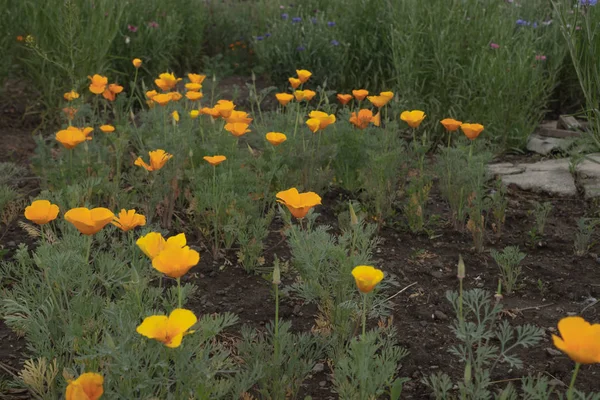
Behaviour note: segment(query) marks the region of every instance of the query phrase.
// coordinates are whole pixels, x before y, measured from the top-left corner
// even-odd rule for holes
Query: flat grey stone
[[[530,135],[527,145],[528,150],[539,154],[546,155],[554,151],[565,151],[573,144],[574,140],[573,138],[560,138],[544,136],[535,133]]]
[[[493,164],[488,165],[488,170],[490,174],[494,176],[503,175],[508,175],[517,174],[521,173],[525,171],[525,167],[524,167],[510,163],[499,163]]]
[[[552,195],[565,196],[576,196],[577,190],[574,180],[568,169],[559,168],[553,169],[546,169],[538,170],[529,168],[521,174],[502,176],[502,180],[505,185],[513,184],[521,189],[536,192],[544,192]]]
[[[599,153],[587,155],[585,158],[577,167],[577,171],[579,176],[579,183],[583,189],[585,198],[588,199],[600,197],[600,155]]]
[[[550,171],[563,170],[569,172],[570,160],[566,158],[561,159],[554,159],[542,161],[530,164],[519,164],[527,169],[525,171]]]

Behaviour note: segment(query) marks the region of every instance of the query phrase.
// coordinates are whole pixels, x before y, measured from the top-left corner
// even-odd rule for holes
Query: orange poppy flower
[[[206,77],[206,75],[197,74],[191,73],[190,74],[189,72],[188,77],[191,83],[198,84],[202,84]]]
[[[234,136],[239,137],[251,131],[248,129],[249,125],[245,123],[237,122],[235,123],[227,123],[224,128],[229,132],[234,135]]]
[[[339,102],[343,105],[345,105],[347,104],[352,100],[353,96],[349,94],[337,94],[337,98]]]
[[[366,266],[363,265],[355,267],[352,271],[352,274],[355,280],[357,287],[361,293],[367,293],[371,292],[374,288],[384,277],[383,271],[382,271],[371,266]]]
[[[243,111],[239,111],[233,110],[231,114],[228,118],[225,119],[227,123],[242,123],[250,125],[249,124],[254,120],[251,118],[249,118],[247,113]]]
[[[164,106],[168,104],[172,99],[171,95],[169,94],[157,94],[153,96],[151,100],[154,102],[158,103],[159,105]]]
[[[107,125],[102,125],[98,128],[104,133],[111,133],[115,131],[115,127],[111,125],[105,124]]]
[[[103,76],[96,74],[92,77],[88,76],[88,78],[91,82],[89,86],[89,89],[92,93],[97,94],[102,94],[105,90],[108,83],[108,78]]]
[[[558,329],[561,336],[552,335],[554,344],[557,348],[565,353],[575,362],[581,364],[587,364],[600,363],[600,324],[591,324],[580,317],[574,316],[562,318],[558,324]]]
[[[296,70],[297,76],[301,83],[303,83],[307,82],[312,75],[312,74],[310,71],[306,70]]]
[[[294,95],[287,93],[278,93],[275,95],[278,101],[282,106],[286,106],[290,101],[294,99]]]
[[[76,91],[72,90],[70,92],[64,93],[63,97],[64,97],[65,100],[70,102],[80,97],[80,96]]]
[[[50,203],[48,200],[36,200],[31,203],[31,205],[27,206],[24,214],[25,218],[39,225],[43,225],[48,223],[52,221],[57,218],[59,211],[59,207],[55,204]]]
[[[459,126],[467,138],[471,140],[475,140],[480,134],[484,129],[484,126],[480,124],[476,124],[464,123]]]
[[[135,68],[140,68],[142,64],[142,60],[138,58],[136,58],[132,60],[132,63]]]
[[[121,229],[124,233],[137,227],[146,225],[146,220],[145,216],[137,213],[135,209],[129,210],[121,209],[121,210],[117,217],[115,217],[111,223]]]
[[[415,110],[411,111],[405,111],[401,113],[400,119],[406,122],[409,126],[413,128],[417,128],[425,118],[426,116],[424,112],[419,110]]]
[[[216,155],[214,156],[205,156],[202,158],[210,164],[210,165],[215,166],[219,165],[221,163],[226,160],[226,157],[222,155]]]
[[[367,90],[363,89],[358,89],[360,90],[353,90],[352,93],[354,97],[355,97],[357,101],[361,101],[365,99],[365,97],[367,97],[369,93]]]
[[[265,136],[267,140],[270,143],[274,146],[277,146],[287,140],[287,136],[285,134],[276,132],[270,132],[265,135]]]
[[[276,194],[277,201],[285,205],[294,217],[299,219],[303,218],[307,215],[311,208],[321,204],[321,197],[313,192],[299,193],[296,188],[292,188],[285,191],[281,191]]]
[[[155,79],[155,83],[160,89],[164,91],[168,91],[174,88],[176,85],[181,79],[182,78],[176,78],[174,74],[170,73],[163,73],[161,74],[160,74],[158,79]]]
[[[84,235],[92,235],[98,232],[113,220],[114,216],[113,212],[105,208],[96,208],[90,209],[83,207],[72,209],[66,212],[64,216],[65,219],[72,224]]]
[[[235,107],[235,105],[232,101],[226,100],[219,100],[215,106],[214,107],[215,110],[218,110],[219,113],[222,118],[228,118],[232,113]]]
[[[358,115],[356,112],[351,113],[350,122],[354,125],[360,129],[364,129],[372,122],[379,126],[379,114],[374,116],[371,110],[367,109],[362,109],[358,111]]]
[[[75,380],[69,380],[65,395],[65,400],[98,400],[104,392],[103,389],[103,384],[104,380],[102,375],[95,373],[83,373]]]
[[[197,318],[192,311],[178,308],[172,311],[168,317],[163,315],[155,315],[145,318],[141,324],[135,329],[139,334],[151,339],[157,340],[170,348],[176,348],[180,346],[182,342],[183,336],[193,332],[188,330],[197,323]]]
[[[462,122],[451,118],[447,118],[440,121],[440,122],[444,127],[447,131],[456,131],[462,124]]]
[[[185,86],[186,89],[190,91],[198,91],[202,89],[202,85],[197,83],[186,83]]]
[[[289,80],[290,84],[291,85],[293,89],[297,89],[301,84],[302,83],[299,79],[291,77],[287,80]]]
[[[157,149],[157,150],[149,152],[150,165],[146,164],[140,156],[135,160],[134,165],[142,167],[148,171],[156,171],[161,169],[169,159],[171,159],[173,156],[161,149]]]

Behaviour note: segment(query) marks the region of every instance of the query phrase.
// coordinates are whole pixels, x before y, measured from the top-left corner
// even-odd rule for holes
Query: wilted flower
[[[353,90],[352,93],[356,100],[360,101],[364,100],[364,98],[368,96],[369,92],[368,91],[363,89],[358,89],[360,90]]]
[[[423,111],[417,110],[414,110],[410,111],[405,111],[401,113],[400,119],[406,122],[410,127],[415,128],[419,127],[419,126],[424,119],[425,119],[426,115]]]
[[[358,113],[354,112],[351,115],[349,121],[359,129],[364,129],[368,127],[369,123],[373,123],[376,126],[380,126],[380,114],[373,115],[372,111],[368,109],[361,109]]]
[[[446,118],[440,121],[440,122],[444,127],[447,131],[454,131],[458,130],[458,129],[462,123],[463,122],[450,118]]]
[[[146,317],[142,323],[137,327],[136,331],[140,334],[150,339],[154,339],[162,343],[166,346],[171,348],[175,348],[180,346],[184,335],[189,334],[188,330],[197,323],[197,319],[193,312],[185,309],[174,309],[169,316],[157,315]]]
[[[107,124],[106,125],[102,125],[98,128],[104,133],[111,133],[115,131],[115,127],[111,125]]]
[[[580,317],[572,316],[561,319],[558,324],[558,329],[561,336],[552,335],[554,344],[557,348],[565,353],[575,362],[581,364],[587,364],[600,363],[600,324],[591,324]]]
[[[173,157],[172,155],[168,153],[161,149],[157,149],[157,150],[149,152],[150,161],[150,165],[146,164],[140,156],[135,160],[134,165],[142,167],[148,171],[156,171],[161,169],[169,159]]]
[[[210,164],[210,165],[215,166],[219,165],[221,163],[226,160],[226,157],[222,155],[216,155],[214,156],[205,156],[202,158]]]
[[[306,70],[296,70],[297,76],[301,83],[303,83],[307,82],[312,75],[312,74],[310,71]]]
[[[39,225],[43,225],[48,223],[52,221],[57,218],[59,211],[59,207],[56,205],[51,203],[47,200],[36,200],[31,203],[31,205],[27,206],[24,213],[25,218]]]
[[[367,293],[371,292],[374,288],[384,277],[383,271],[382,271],[371,266],[366,266],[362,265],[356,267],[352,270],[352,274],[355,279],[356,285],[359,291],[363,293]]]
[[[164,91],[168,91],[174,88],[176,85],[181,79],[182,78],[176,78],[174,74],[172,73],[160,73],[159,78],[155,80],[155,84],[162,90]]]
[[[224,128],[229,132],[234,135],[234,136],[239,137],[251,131],[248,129],[249,125],[245,123],[235,122],[237,123],[227,123]]]
[[[113,220],[114,216],[113,212],[108,209],[100,207],[98,208],[89,209],[85,207],[81,207],[72,209],[66,212],[64,216],[65,219],[72,224],[84,235],[92,235],[98,232]]]
[[[278,93],[275,95],[277,99],[282,106],[286,106],[294,97],[292,94],[286,93]]]
[[[227,123],[242,123],[250,125],[249,124],[254,120],[248,116],[247,112],[233,110],[229,117],[225,119]]]
[[[202,98],[203,97],[203,93],[201,92],[193,91],[189,91],[186,93],[186,97],[191,101],[196,101]]]
[[[476,139],[484,129],[484,126],[480,124],[476,124],[464,123],[460,125],[461,130],[462,130],[466,137],[472,140]]]
[[[145,216],[137,213],[135,209],[129,210],[121,209],[121,210],[117,217],[115,217],[112,223],[123,231],[126,232],[133,229],[137,227],[146,225],[146,220]]]
[[[142,64],[142,60],[138,58],[136,58],[132,60],[132,63],[135,68],[140,68]]]
[[[336,119],[335,115],[333,114],[328,114],[324,112],[320,111],[313,111],[309,113],[309,118],[318,120],[319,121],[319,125],[318,129],[321,130],[325,129],[325,128],[331,124],[335,123]]]
[[[277,146],[287,140],[287,136],[285,134],[277,132],[270,132],[265,135],[265,136],[268,142],[272,144],[273,146]]]
[[[222,118],[228,118],[231,114],[235,107],[235,105],[232,101],[226,100],[219,100],[213,109],[217,110]]]
[[[136,242],[137,246],[151,259],[153,259],[162,251],[167,248],[175,247],[176,248],[181,248],[186,246],[186,239],[185,234],[182,233],[171,237],[165,240],[161,234],[156,232],[151,232],[141,237]]]
[[[300,86],[302,82],[301,83],[300,79],[299,79],[291,77],[289,78],[288,79],[293,89],[295,89],[299,87]]]
[[[277,201],[285,205],[294,217],[301,219],[307,215],[310,209],[317,205],[321,205],[321,197],[313,192],[299,193],[296,188],[292,188],[285,191],[281,191],[276,194]]]
[[[74,118],[78,110],[76,108],[72,107],[67,107],[62,109],[63,112],[69,121],[72,121]]]
[[[337,98],[338,100],[342,105],[346,105],[348,103],[352,100],[353,96],[349,94],[337,94]]]
[[[104,380],[101,374],[94,373],[83,373],[75,380],[69,380],[65,395],[65,400],[97,400],[103,395],[103,384]]]
[[[65,100],[70,102],[71,101],[80,97],[80,96],[76,91],[72,90],[70,92],[66,92],[63,96]]]
[[[166,94],[160,93],[162,94],[157,94],[152,97],[151,100],[157,103],[162,106],[164,106],[169,103],[172,99],[172,97],[170,94]]]
[[[92,77],[88,76],[88,78],[91,82],[89,86],[89,89],[92,93],[97,94],[102,94],[105,90],[108,83],[108,78],[103,76],[96,74]]]

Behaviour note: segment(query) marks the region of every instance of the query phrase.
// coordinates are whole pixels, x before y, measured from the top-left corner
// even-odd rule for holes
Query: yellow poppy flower
[[[135,68],[140,68],[142,64],[142,60],[138,58],[136,58],[132,60],[132,63]]]
[[[251,131],[248,129],[249,125],[245,123],[227,123],[224,128],[229,132],[234,135],[234,136],[239,137]]]
[[[250,125],[249,124],[254,120],[251,118],[249,118],[247,113],[243,111],[239,111],[233,110],[229,117],[225,119],[227,123],[242,123]]]
[[[134,165],[143,167],[148,171],[156,171],[161,169],[169,159],[171,159],[173,156],[161,149],[157,149],[157,150],[149,152],[150,165],[146,164],[140,156],[135,160]]]
[[[376,120],[374,121],[375,117],[373,115],[372,111],[368,109],[361,109],[358,113],[354,112],[351,113],[350,122],[354,125],[360,129],[364,129],[372,122],[379,122]]]
[[[52,221],[57,218],[59,211],[59,207],[56,205],[51,203],[47,200],[36,200],[31,203],[31,205],[27,206],[24,213],[25,218],[39,225],[43,225],[48,223]]]
[[[301,84],[302,83],[299,79],[291,77],[287,80],[289,80],[290,84],[291,85],[293,89],[297,89]]]
[[[401,113],[400,119],[406,122],[409,126],[413,128],[417,128],[425,118],[426,116],[424,112],[419,110],[414,110],[410,111],[405,111]]]
[[[157,103],[162,106],[164,106],[169,103],[172,99],[171,95],[169,94],[155,94],[151,99],[152,101]]]
[[[306,70],[296,70],[297,76],[301,83],[303,83],[307,82],[312,75],[312,74],[310,71]]]
[[[63,96],[66,101],[72,101],[80,97],[80,96],[76,91],[72,90],[70,92],[64,93],[64,95]]]
[[[111,133],[115,131],[115,127],[111,125],[107,124],[106,125],[102,125],[98,128],[104,133]]]
[[[179,278],[184,275],[193,267],[198,264],[200,257],[199,253],[188,246],[181,247],[167,246],[152,259],[152,264],[155,269],[172,278]]]
[[[189,114],[192,119],[196,119],[199,115],[199,110],[191,110],[189,113]]]
[[[202,85],[197,83],[187,83],[186,82],[185,87],[188,91],[198,91],[202,89]]]
[[[376,285],[385,277],[382,271],[371,266],[366,266],[362,265],[356,267],[352,270],[352,274],[355,279],[356,285],[359,291],[363,293],[367,293],[371,292]]]
[[[82,130],[75,127],[68,127],[67,129],[58,131],[55,136],[55,139],[63,145],[66,149],[72,149],[81,143],[87,140],[88,138],[87,136]]]
[[[275,95],[278,101],[282,106],[286,106],[290,101],[294,99],[294,97],[292,94],[286,93],[278,93]]]
[[[375,107],[380,108],[384,107],[391,99],[391,97],[384,96],[378,95],[380,96],[368,96],[367,98]]]
[[[182,94],[176,91],[172,91],[174,92],[169,92],[168,94],[171,98],[172,101],[179,101],[183,97]]]
[[[197,323],[197,319],[193,312],[185,309],[174,309],[169,316],[156,315],[144,318],[144,321],[135,329],[138,333],[150,339],[154,339],[162,343],[166,346],[171,348],[175,348],[180,346],[184,335],[189,334],[188,330]]]
[[[368,96],[369,92],[367,90],[363,89],[358,89],[360,90],[352,90],[352,93],[354,97],[357,101],[361,101],[365,99],[364,98]]]
[[[158,79],[155,79],[155,83],[160,89],[164,91],[168,91],[174,88],[181,79],[182,78],[176,78],[174,74],[170,73],[164,73],[160,74]]]
[[[337,94],[337,98],[339,102],[343,105],[345,105],[347,104],[352,100],[353,96],[349,94]]]
[[[287,140],[287,136],[285,134],[277,132],[270,132],[265,135],[265,136],[268,142],[274,146],[277,146]]]
[[[216,155],[214,156],[205,156],[202,158],[210,164],[210,165],[215,166],[219,165],[221,163],[226,160],[226,157],[222,155]]]
[[[178,111],[174,110],[171,114],[172,117],[175,122],[179,122],[180,118]]]
[[[69,380],[65,395],[65,400],[97,400],[103,395],[103,384],[104,380],[101,374],[94,373],[84,373],[75,380]]]
[[[390,100],[394,97],[394,93],[390,91],[386,91],[384,92],[380,92],[380,96],[383,97],[389,98]]]
[[[311,132],[316,133],[319,129],[320,125],[320,121],[318,119],[314,118],[311,118],[306,121],[306,123],[307,125],[311,131]]]
[[[203,115],[209,115],[214,119],[219,118],[221,114],[220,113],[216,108],[203,107],[203,108],[199,110],[199,113]]]
[[[232,101],[224,100],[219,100],[213,109],[217,110],[222,118],[228,118],[232,113],[235,107],[235,105]]]
[[[150,90],[152,91],[148,91],[144,94],[150,99],[154,99],[152,98],[158,94],[156,90]]]
[[[447,131],[456,131],[462,124],[462,122],[451,118],[446,118],[440,121],[440,122],[444,127]]]
[[[196,74],[190,73],[189,72],[188,77],[191,83],[198,84],[202,84],[206,77],[206,75]]]
[[[600,363],[600,324],[591,324],[580,317],[573,316],[561,319],[558,324],[558,329],[561,336],[552,335],[554,344],[557,348],[565,353],[575,362],[581,364],[587,364]]]
[[[92,235],[98,232],[113,220],[114,216],[113,212],[105,208],[96,208],[90,209],[83,207],[72,209],[66,212],[64,216],[65,219],[72,224],[84,235]]]
[[[303,218],[307,215],[311,208],[321,204],[321,198],[318,194],[311,192],[299,193],[296,188],[292,188],[285,191],[281,191],[276,194],[277,201],[285,205],[294,217],[299,219]]]
[[[135,209],[129,210],[121,209],[121,210],[117,217],[115,217],[112,223],[123,231],[126,232],[135,228],[139,226],[143,226],[146,224],[146,220],[145,215],[137,214]]]
[[[464,123],[459,126],[467,138],[471,140],[475,140],[480,134],[484,129],[484,126],[480,124],[476,124]]]
[[[97,94],[102,94],[105,90],[108,83],[108,78],[103,76],[96,74],[92,77],[88,76],[91,82],[89,86],[89,89],[92,93]]]
[[[317,119],[320,123],[319,128],[321,130],[325,129],[328,126],[336,122],[336,118],[334,114],[328,114],[324,112],[320,111],[313,111],[309,113],[309,118],[313,119]]]
[[[186,246],[186,238],[184,233],[179,234],[166,239],[159,233],[155,232],[151,232],[141,237],[136,241],[136,245],[151,259],[154,259],[159,253],[168,247],[176,247],[181,248]]]
[[[299,102],[304,100],[309,101],[316,95],[316,92],[315,92],[311,90],[296,90],[294,93],[295,99]]]

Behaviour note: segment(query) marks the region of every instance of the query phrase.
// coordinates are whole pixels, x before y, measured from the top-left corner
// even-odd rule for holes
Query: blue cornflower
[[[538,23],[536,22],[535,21],[532,25],[532,26],[534,29],[538,27]]]
[[[529,25],[529,22],[526,21],[522,19],[518,19],[516,22],[517,25],[520,26],[525,26]]]
[[[306,50],[304,46],[298,46],[296,50],[299,52],[304,51]]]
[[[287,20],[289,16],[287,13],[282,13],[281,16],[282,19]]]
[[[595,6],[597,4],[597,0],[580,0],[579,3],[582,6],[588,5],[589,6]]]
[[[338,46],[340,43],[336,40],[335,39],[330,41],[331,45],[336,46]]]
[[[257,36],[256,39],[257,41],[261,41],[265,38],[262,36]]]
[[[292,22],[295,23],[301,22],[302,20],[302,18],[300,17],[294,17],[293,19],[292,17]]]
[[[312,23],[315,24],[317,23],[317,18],[312,17],[311,20]]]
[[[328,27],[333,27],[337,24],[335,22],[331,21],[330,21],[327,23]]]
[[[272,35],[270,33],[266,33],[264,36],[267,38],[268,38]]]

